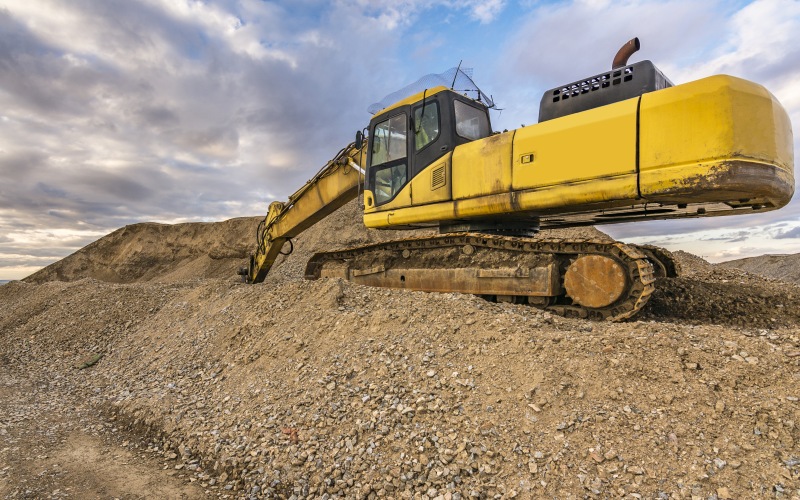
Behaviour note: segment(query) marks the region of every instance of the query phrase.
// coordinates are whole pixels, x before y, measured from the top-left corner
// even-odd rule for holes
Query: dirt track
[[[525,306],[494,304],[469,296],[370,289],[335,280],[303,281],[305,259],[316,250],[402,236],[396,233],[369,233],[359,228],[357,209],[350,205],[297,239],[295,253],[277,266],[262,286],[237,284],[233,274],[251,245],[257,219],[187,227],[141,225],[120,230],[29,279],[0,286],[0,494],[4,497],[169,496],[294,497],[559,498],[800,498],[800,318],[794,306],[800,291],[796,286],[710,265],[684,254],[684,276],[659,281],[659,290],[638,320],[616,324],[564,319]],[[74,366],[97,352],[104,355],[96,365],[79,371]],[[143,478],[139,483],[110,481],[120,473]]]

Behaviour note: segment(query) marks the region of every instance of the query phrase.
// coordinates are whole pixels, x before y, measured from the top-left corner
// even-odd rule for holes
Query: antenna
[[[493,108],[494,104],[489,96],[480,90],[471,77],[472,69],[468,68],[461,69],[463,62],[460,62],[458,67],[453,67],[440,74],[429,74],[422,77],[415,82],[400,89],[386,96],[380,101],[371,105],[366,109],[373,115],[403,99],[438,86],[449,88],[457,92],[475,92],[478,96],[478,100],[482,101],[487,107]],[[455,88],[458,83],[458,89]]]
[[[453,81],[451,85],[451,90],[453,89],[459,72],[460,71],[460,67],[463,62],[463,58],[462,61],[461,59],[454,75]]]

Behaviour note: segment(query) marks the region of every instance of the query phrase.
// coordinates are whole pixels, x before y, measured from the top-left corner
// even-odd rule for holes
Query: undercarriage
[[[453,233],[430,237],[416,238],[316,254],[310,260],[306,269],[306,279],[336,277],[369,286],[436,292],[453,292],[475,294],[493,300],[532,305],[562,316],[615,321],[631,317],[643,307],[652,293],[656,276],[676,276],[678,267],[668,251],[656,247],[627,245],[619,242],[588,239],[582,240],[541,239],[469,233]]]

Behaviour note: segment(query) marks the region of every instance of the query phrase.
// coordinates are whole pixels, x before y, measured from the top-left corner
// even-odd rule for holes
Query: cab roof
[[[412,95],[397,102],[383,109],[374,115],[373,119],[380,117],[393,110],[406,105],[411,105],[421,101],[425,97],[429,97],[445,91],[453,91],[445,86],[437,86]]]

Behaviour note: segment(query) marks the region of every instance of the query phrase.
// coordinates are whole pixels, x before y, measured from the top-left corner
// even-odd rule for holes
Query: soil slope
[[[134,466],[154,476],[164,472],[211,497],[252,498],[734,498],[800,498],[800,315],[795,309],[799,288],[739,271],[712,267],[697,257],[679,254],[685,275],[659,281],[658,290],[640,317],[624,323],[598,323],[556,317],[527,306],[490,303],[473,296],[374,289],[336,280],[304,281],[301,274],[310,253],[404,235],[361,229],[357,207],[352,203],[296,239],[293,254],[279,261],[263,285],[244,285],[236,281],[235,269],[244,262],[257,219],[171,228],[189,238],[198,252],[168,246],[170,227],[157,228],[158,237],[140,236],[152,228],[130,230],[129,237],[115,233],[29,279],[0,286],[0,388],[16,400],[77,402],[72,417],[64,407],[63,422],[85,422],[92,411],[100,421],[91,425],[98,437],[124,448]],[[68,474],[51,473],[35,478],[48,459],[26,434],[29,420],[0,414],[0,496],[82,496],[82,483]],[[219,248],[217,259],[228,270],[203,262],[202,248]],[[70,441],[66,430],[46,454],[62,456]],[[73,367],[96,354],[104,355],[94,366],[80,370]],[[198,493],[173,486],[163,494],[192,497]],[[575,230],[566,235],[602,235],[594,230]]]
[[[51,281],[72,281],[85,278],[117,283],[129,283],[153,281],[179,281],[193,278],[230,277],[245,260],[255,245],[256,228],[261,218],[239,218],[216,223],[188,223],[173,225],[153,223],[143,223],[126,226],[88,245],[82,249],[26,278],[24,282],[39,283]]]
[[[778,279],[797,284],[800,284],[800,254],[793,254],[789,255],[766,255],[724,262],[717,265],[725,268],[736,269],[740,269],[750,273]]]

